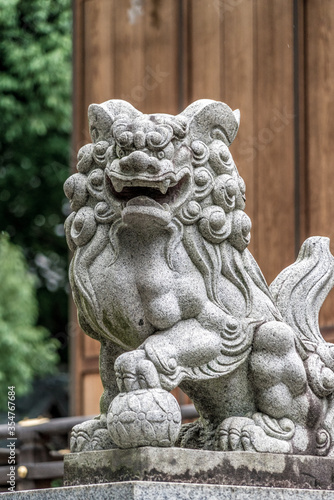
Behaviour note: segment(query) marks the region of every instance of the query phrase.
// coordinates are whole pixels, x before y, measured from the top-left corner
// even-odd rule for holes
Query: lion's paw
[[[239,417],[231,417],[224,420],[217,429],[216,438],[216,449],[224,451],[245,451],[275,453],[292,453],[292,444],[291,439],[287,439],[287,435],[279,437],[274,437],[274,433],[265,426],[260,426],[259,414],[254,414],[255,418]],[[276,423],[275,419],[268,417],[267,418]]]
[[[254,421],[252,419],[244,417],[231,417],[224,420],[220,425],[217,430],[216,439],[216,448],[223,451],[227,451],[248,450],[248,445],[247,437],[248,435],[246,429],[254,425]]]
[[[111,449],[115,447],[115,445],[111,439],[109,432],[108,433],[106,418],[103,414],[95,419],[84,422],[73,427],[71,435],[70,444],[71,452],[76,452]]]

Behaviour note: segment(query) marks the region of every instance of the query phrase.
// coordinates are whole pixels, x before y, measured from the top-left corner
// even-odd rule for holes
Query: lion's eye
[[[163,151],[159,151],[157,154],[157,156],[160,160],[161,159],[165,157],[165,153]]]
[[[116,153],[119,159],[120,158],[121,158],[125,156],[125,152],[121,147],[117,145],[116,148]]]

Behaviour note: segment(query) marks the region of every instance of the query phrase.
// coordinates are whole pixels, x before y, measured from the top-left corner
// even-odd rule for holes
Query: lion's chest
[[[155,331],[170,328],[180,320],[197,317],[207,299],[206,291],[202,276],[192,263],[182,244],[178,244],[168,256],[169,247],[166,238],[158,238],[153,241],[145,240],[128,240],[120,240],[119,256],[115,263],[104,269],[103,275],[104,289],[104,313],[117,335],[129,337],[128,343],[133,343],[137,339],[139,344]]]

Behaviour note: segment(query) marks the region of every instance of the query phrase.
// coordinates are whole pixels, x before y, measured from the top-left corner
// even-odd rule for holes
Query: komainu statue
[[[176,446],[204,449],[323,455],[334,455],[334,346],[326,343],[319,331],[318,311],[334,282],[334,261],[327,238],[313,237],[304,242],[296,262],[282,272],[268,288],[257,264],[248,250],[251,222],[245,211],[245,185],[228,150],[239,127],[239,111],[233,111],[224,103],[199,99],[177,116],[162,114],[144,115],[122,99],[89,106],[89,120],[92,143],[81,148],[78,155],[78,171],[66,181],[65,191],[73,210],[66,222],[66,233],[69,246],[74,253],[70,270],[70,280],[81,326],[85,333],[101,343],[100,369],[104,390],[100,405],[101,415],[74,428],[71,440],[72,451],[149,446]],[[180,407],[170,391],[179,386],[192,399],[199,414],[198,421],[181,426]]]

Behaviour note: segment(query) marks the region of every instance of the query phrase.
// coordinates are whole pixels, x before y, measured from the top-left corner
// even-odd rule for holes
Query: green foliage
[[[4,129],[4,139],[6,143],[21,140],[23,131],[30,138],[41,137],[46,135],[50,129],[54,129],[60,134],[69,132],[69,113],[70,109],[69,94],[71,73],[69,68],[71,48],[70,26],[71,28],[70,5],[69,0],[4,0],[0,0],[0,28],[1,34],[0,49],[3,74],[0,81],[0,91],[3,97],[1,101],[2,125]]]
[[[9,242],[9,236],[3,233],[0,236],[0,353],[1,357],[0,370],[0,385],[3,389],[0,393],[0,408],[6,410],[7,396],[6,387],[15,386],[17,395],[22,394],[28,390],[34,377],[52,372],[58,359],[56,353],[58,342],[54,339],[50,339],[48,331],[44,328],[35,326],[37,315],[37,301],[35,295],[34,277],[28,273],[24,257],[20,248]]]
[[[67,296],[64,290],[66,283],[67,252],[62,228],[64,216],[61,211],[66,212],[66,204],[62,186],[69,172],[69,161],[71,114],[71,0],[0,0],[0,205],[0,229],[8,232],[14,242],[23,248],[31,270],[38,276],[38,298],[40,305],[40,322],[55,334],[62,333],[65,327],[67,312]]]

